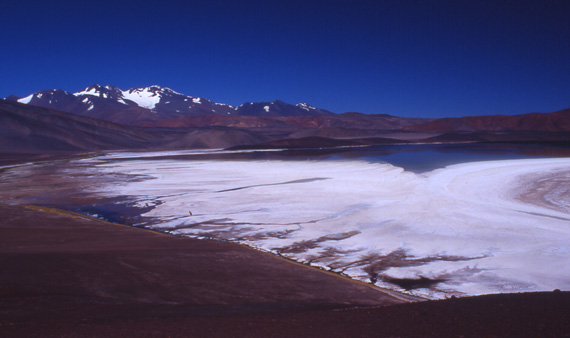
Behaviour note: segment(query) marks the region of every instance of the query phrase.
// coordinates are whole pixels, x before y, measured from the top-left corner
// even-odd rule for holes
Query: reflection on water
[[[550,157],[552,152],[546,152],[547,148],[536,145],[496,144],[472,144],[470,145],[409,145],[384,147],[361,153],[359,157],[372,162],[387,162],[396,166],[402,167],[409,171],[418,173],[425,172],[455,164],[469,162],[495,160],[525,159],[530,158]]]
[[[468,162],[482,161],[555,157],[570,157],[570,145],[558,143],[541,144],[531,143],[476,143],[474,144],[427,144],[405,145],[390,145],[342,148],[285,149],[280,151],[270,150],[266,151],[262,150],[239,152],[213,152],[179,155],[157,156],[148,158],[140,157],[136,160],[159,160],[168,158],[183,160],[333,160],[362,160],[374,163],[389,163],[415,173],[422,173],[450,165]]]

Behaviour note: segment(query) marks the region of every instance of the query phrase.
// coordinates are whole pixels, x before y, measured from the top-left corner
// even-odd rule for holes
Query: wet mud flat
[[[4,166],[0,168],[0,204],[25,205],[34,205],[61,209],[86,215],[106,221],[142,227],[147,222],[141,215],[147,212],[161,202],[157,200],[153,206],[139,206],[130,196],[118,196],[108,197],[87,192],[90,188],[100,185],[142,181],[144,177],[123,174],[103,175],[87,164],[81,162],[81,159],[89,158],[95,154],[73,155],[68,154],[48,155],[17,155],[4,154],[0,159],[5,159]]]

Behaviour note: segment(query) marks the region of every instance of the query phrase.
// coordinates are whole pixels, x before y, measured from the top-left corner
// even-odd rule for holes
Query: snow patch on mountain
[[[150,86],[146,88],[141,88],[131,89],[127,91],[123,91],[122,93],[125,98],[134,102],[141,107],[153,110],[155,108],[156,104],[160,102],[161,97],[160,93],[152,90]]]
[[[102,92],[98,91],[96,87],[94,86],[86,88],[82,91],[74,93],[73,95],[77,97],[78,96],[86,95],[90,95],[100,97],[101,93]]]
[[[318,109],[316,107],[309,105],[306,103],[299,103],[297,104],[296,105],[296,106],[307,111]]]
[[[23,98],[16,100],[20,103],[27,104],[32,100],[33,96],[33,94],[31,94]]]
[[[217,106],[221,106],[228,107],[235,110],[236,108],[235,106],[223,103],[213,103]]]
[[[152,85],[146,88],[148,89],[158,91],[169,94],[174,95],[185,96],[187,96],[183,94],[172,89],[168,87],[163,87],[156,85]]]

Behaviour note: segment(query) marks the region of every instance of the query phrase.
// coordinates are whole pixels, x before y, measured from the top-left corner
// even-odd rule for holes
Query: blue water
[[[475,144],[470,145],[407,145],[375,147],[353,153],[360,159],[372,162],[386,162],[413,172],[419,173],[429,171],[450,165],[467,162],[500,160],[538,158],[551,157],[555,154],[560,157],[564,152],[556,152],[556,148],[546,148],[542,146],[532,145],[494,144]]]
[[[228,160],[360,160],[376,163],[389,163],[415,173],[421,173],[444,167],[449,165],[467,162],[497,160],[520,159],[554,157],[570,157],[570,145],[565,144],[499,143],[488,144],[484,143],[468,144],[390,145],[349,148],[294,149],[279,151],[257,151],[242,153],[208,154],[178,156],[177,158],[187,160],[205,160],[209,159]]]

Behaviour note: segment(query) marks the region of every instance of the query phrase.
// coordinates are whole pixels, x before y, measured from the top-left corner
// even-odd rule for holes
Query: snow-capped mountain
[[[250,103],[245,103],[237,107],[222,103],[215,103],[205,98],[188,96],[166,87],[154,85],[148,87],[123,90],[111,85],[104,86],[96,84],[75,93],[71,93],[57,89],[40,91],[22,98],[12,97],[6,98],[9,100],[41,107],[58,110],[125,124],[139,124],[145,122],[192,116],[204,116],[212,114],[226,116],[248,115],[253,116],[310,116],[331,115],[332,113],[309,105],[305,103],[294,105],[277,100],[272,102]]]
[[[333,113],[310,105],[306,103],[301,103],[294,105],[286,103],[280,100],[276,100],[271,102],[250,102],[240,105],[236,110],[238,115],[257,116],[314,116],[329,115]]]

